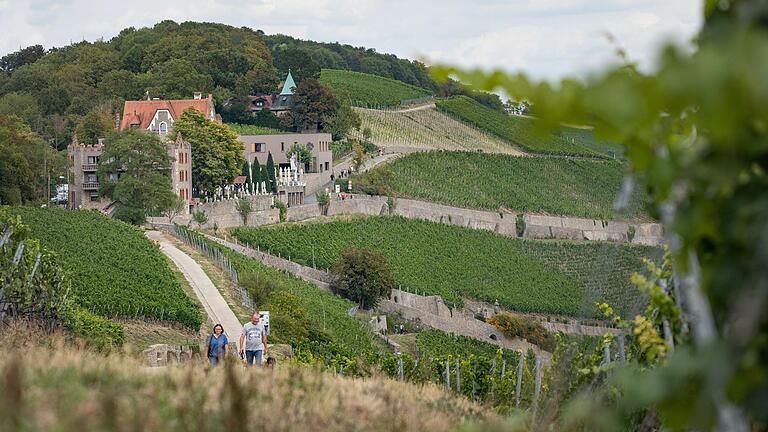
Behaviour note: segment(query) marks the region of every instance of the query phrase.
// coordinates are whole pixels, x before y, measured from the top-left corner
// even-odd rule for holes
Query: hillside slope
[[[351,71],[330,69],[323,69],[320,74],[320,82],[329,87],[338,98],[348,99],[353,106],[386,106],[399,105],[401,101],[420,98],[431,95],[431,92],[422,88],[391,79],[369,74]]]
[[[359,108],[353,108],[359,114],[362,124],[360,131],[367,129],[371,131],[371,141],[377,146],[385,148],[392,148],[420,150],[438,149],[447,150],[481,151],[491,153],[521,154],[520,150],[508,142],[496,136],[468,125],[434,109],[434,106],[423,106],[418,109],[396,110],[378,110]],[[356,138],[363,139],[362,134],[356,130]]]
[[[150,242],[138,228],[104,216],[94,211],[67,211],[59,209],[12,208],[10,213],[22,216],[23,221],[46,248],[55,252],[71,279],[75,301],[86,309],[103,316],[129,318],[144,317],[177,322],[193,330],[198,330],[202,320],[198,305],[186,294],[157,247]]]
[[[231,234],[252,247],[270,251],[306,265],[314,263],[321,268],[331,267],[337,262],[342,251],[352,247],[378,249],[385,255],[397,282],[404,289],[430,295],[440,295],[449,303],[461,304],[464,296],[492,302],[498,299],[501,305],[512,310],[591,317],[596,315],[595,301],[610,301],[617,311],[628,315],[637,311],[643,296],[628,282],[631,272],[643,270],[641,257],[655,258],[659,251],[653,248],[604,243],[584,243],[524,240],[505,237],[486,231],[399,217],[376,216],[321,219],[316,222],[285,224],[255,228],[234,228]]]

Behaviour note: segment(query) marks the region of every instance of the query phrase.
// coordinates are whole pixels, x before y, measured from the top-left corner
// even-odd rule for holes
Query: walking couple
[[[241,358],[245,358],[247,364],[252,365],[261,365],[262,359],[266,356],[267,346],[267,336],[263,325],[260,321],[260,316],[258,312],[254,312],[250,321],[243,326],[239,341],[239,354]],[[215,366],[226,357],[229,342],[221,324],[216,324],[213,329],[213,333],[208,337],[207,354],[210,364]]]

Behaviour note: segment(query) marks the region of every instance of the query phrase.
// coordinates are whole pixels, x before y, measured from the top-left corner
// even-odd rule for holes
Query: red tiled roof
[[[150,100],[128,101],[125,102],[120,125],[120,130],[129,129],[132,124],[137,124],[139,129],[146,130],[158,110],[168,110],[173,119],[177,120],[186,108],[192,107],[202,113],[208,118],[209,116],[208,110],[209,102],[213,99],[210,94],[208,98],[200,99],[168,100]]]
[[[240,185],[240,184],[244,184],[246,183],[247,177],[245,176],[239,175],[241,176],[236,176],[233,182],[233,184]]]

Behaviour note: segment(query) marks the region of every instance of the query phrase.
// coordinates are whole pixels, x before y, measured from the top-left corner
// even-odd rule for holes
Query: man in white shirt
[[[266,356],[267,338],[265,330],[263,325],[260,321],[260,316],[258,312],[254,312],[251,321],[245,324],[239,340],[239,353],[241,357],[245,354],[247,364],[252,365],[252,364],[261,365],[262,358]]]

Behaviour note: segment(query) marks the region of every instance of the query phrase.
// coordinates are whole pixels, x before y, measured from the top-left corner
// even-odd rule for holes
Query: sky
[[[150,26],[162,20],[217,22],[263,30],[266,34],[282,33],[299,38],[363,46],[410,59],[453,64],[465,67],[500,68],[510,71],[523,71],[538,79],[555,79],[567,76],[582,76],[616,60],[615,50],[620,46],[643,70],[652,70],[658,46],[666,40],[688,45],[701,26],[701,0],[358,0],[133,0],[129,2],[106,0],[0,0],[0,56],[35,43],[45,47],[62,46],[82,40],[109,39],[126,27]]]

